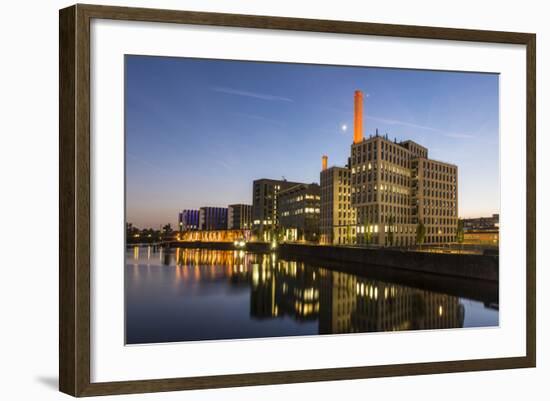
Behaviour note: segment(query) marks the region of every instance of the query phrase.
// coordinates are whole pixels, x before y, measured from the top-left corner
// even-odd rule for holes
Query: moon
[[[341,127],[342,132],[346,132],[348,127],[347,124],[342,124]]]

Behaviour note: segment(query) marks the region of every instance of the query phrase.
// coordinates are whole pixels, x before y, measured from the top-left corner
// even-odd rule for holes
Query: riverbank
[[[356,266],[372,265],[388,267],[395,269],[471,279],[498,281],[499,277],[499,261],[498,256],[463,254],[454,253],[450,254],[397,250],[384,248],[378,249],[369,249],[354,247],[345,247],[295,244],[280,244],[279,253],[281,257],[301,258],[310,260],[341,261],[358,265]]]
[[[344,263],[354,266],[355,270],[362,269],[366,266],[381,266],[399,270],[467,279],[472,279],[498,282],[499,276],[499,260],[498,256],[463,254],[454,253],[449,254],[409,251],[383,248],[379,249],[372,249],[352,247],[281,243],[275,250],[281,258],[308,260],[320,263],[331,262]],[[251,252],[268,252],[272,251],[270,243],[254,242],[247,243],[245,248],[238,248],[233,243],[225,242],[173,242],[170,246],[205,249],[234,250],[246,249]]]

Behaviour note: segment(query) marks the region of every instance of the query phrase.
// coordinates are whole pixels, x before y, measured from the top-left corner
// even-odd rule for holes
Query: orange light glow
[[[363,139],[363,95],[362,91],[356,90],[354,98],[354,138],[353,143],[360,143]]]

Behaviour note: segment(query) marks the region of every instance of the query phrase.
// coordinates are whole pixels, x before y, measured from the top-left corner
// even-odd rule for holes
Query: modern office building
[[[351,206],[356,209],[357,239],[358,244],[373,244],[385,246],[405,246],[414,245],[418,243],[437,244],[453,242],[456,238],[458,201],[457,166],[428,158],[428,149],[410,140],[402,142],[390,141],[387,136],[374,135],[368,138],[363,138],[362,127],[362,109],[363,97],[361,91],[355,91],[355,120],[354,141],[351,147]]]
[[[199,230],[199,210],[186,209],[179,213],[178,214],[178,230],[181,232],[195,230]]]
[[[234,204],[228,206],[228,229],[251,229],[252,225],[252,206],[244,204]]]
[[[281,190],[278,194],[278,206],[279,226],[283,233],[284,239],[288,241],[311,241],[315,242],[319,241],[320,201],[320,188],[318,184],[313,183],[311,184],[298,184],[286,189]]]
[[[456,238],[458,222],[458,175],[457,166],[442,162],[420,157],[412,157],[412,181],[413,223],[425,225],[425,237],[424,242],[428,244],[437,244],[455,242]]]
[[[299,183],[284,180],[258,179],[253,182],[253,198],[252,213],[253,231],[258,240],[269,241],[271,240],[278,225],[278,212],[277,214],[279,192],[283,190],[299,184]]]
[[[356,219],[355,209],[351,207],[351,170],[347,167],[332,167],[328,168],[328,158],[325,154],[322,159],[322,170],[320,174],[320,244],[351,244],[355,243]]]
[[[199,210],[199,230],[226,230],[228,223],[228,209],[221,207],[201,207]]]

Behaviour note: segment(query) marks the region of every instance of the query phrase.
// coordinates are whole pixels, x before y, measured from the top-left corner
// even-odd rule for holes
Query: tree
[[[272,225],[265,231],[269,234],[267,240],[269,241],[282,242],[284,238],[285,231],[283,227],[276,225]]]
[[[162,231],[163,232],[166,234],[168,234],[172,233],[172,229],[170,224],[167,224],[163,226]]]
[[[462,248],[462,244],[464,240],[464,223],[462,219],[459,219],[457,224],[457,228],[456,239],[459,244],[461,244],[461,248]]]
[[[424,242],[425,241],[426,229],[424,225],[420,220],[417,226],[416,239],[417,244],[422,245]]]
[[[133,242],[139,242],[139,229],[135,227],[134,227],[132,223],[126,223],[126,241],[130,243]]]
[[[365,213],[364,223],[365,235],[365,240],[366,244],[370,244],[372,239],[372,234],[369,229],[370,223],[368,218],[368,214]]]
[[[388,243],[391,247],[393,245],[394,241],[394,224],[395,224],[393,215],[391,215],[388,220]]]
[[[462,219],[459,219],[457,225],[456,239],[458,243],[463,243],[464,239],[464,223]]]

